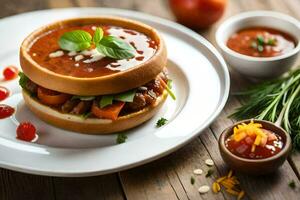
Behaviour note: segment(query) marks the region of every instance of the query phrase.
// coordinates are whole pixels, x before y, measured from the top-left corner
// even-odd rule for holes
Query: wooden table
[[[0,169],[0,199],[83,199],[102,199],[115,200],[130,199],[134,200],[153,199],[161,200],[168,199],[236,199],[225,192],[214,194],[210,192],[204,195],[199,194],[198,187],[204,184],[210,185],[219,176],[226,174],[228,170],[219,154],[217,140],[221,131],[233,122],[227,115],[240,105],[240,100],[231,95],[227,104],[220,116],[200,136],[180,150],[159,160],[143,166],[113,174],[101,176],[81,178],[62,178],[31,175]],[[28,11],[52,8],[80,6],[110,7],[136,10],[174,20],[166,0],[67,0],[50,0],[46,1],[34,0],[1,0],[0,17],[3,17]],[[237,174],[247,195],[245,199],[286,199],[293,200],[300,199],[300,153],[294,153],[278,172],[272,175],[258,178]],[[230,0],[225,14],[221,21],[230,16],[243,11],[261,9],[274,10],[286,13],[300,19],[300,1],[296,0]],[[213,159],[215,163],[213,176],[206,179],[204,175],[197,177],[194,186],[189,182],[194,168],[208,169],[203,162],[208,158]],[[232,86],[231,91],[239,90],[248,83],[237,74],[231,71]],[[211,28],[200,33],[214,44],[214,33],[220,22]],[[292,179],[299,189],[293,190],[287,185]]]

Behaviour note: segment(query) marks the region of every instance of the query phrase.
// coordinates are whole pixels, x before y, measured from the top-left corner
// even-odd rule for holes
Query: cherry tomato
[[[13,66],[7,66],[3,71],[3,75],[5,80],[9,80],[13,79],[17,77],[19,71],[17,67]]]
[[[38,87],[37,94],[38,97],[41,102],[48,105],[57,105],[65,103],[70,97],[70,95],[58,92],[44,88],[40,87]]]
[[[0,101],[1,101],[7,98],[8,97],[10,92],[9,91],[7,88],[0,86]]]
[[[21,122],[17,128],[16,132],[17,136],[18,139],[26,141],[32,141],[36,136],[36,129],[34,125],[29,122],[22,122],[22,124]]]
[[[224,12],[227,2],[227,0],[169,0],[170,7],[178,21],[180,23],[184,25],[193,29],[200,29],[209,27],[211,25],[221,18]]]

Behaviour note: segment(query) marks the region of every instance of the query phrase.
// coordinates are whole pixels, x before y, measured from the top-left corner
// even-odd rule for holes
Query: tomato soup
[[[282,31],[270,28],[262,27],[252,27],[250,28],[243,29],[235,33],[229,38],[227,42],[227,46],[234,51],[244,55],[256,57],[273,57],[281,55],[289,52],[295,48],[296,44],[295,39],[290,35]]]
[[[99,77],[123,71],[131,68],[149,60],[155,53],[157,49],[157,44],[153,39],[142,33],[136,31],[114,26],[103,26],[96,24],[91,25],[78,26],[70,27],[66,27],[50,31],[42,35],[34,41],[29,50],[29,53],[33,60],[37,62],[42,67],[59,74],[76,77]],[[132,45],[135,49],[135,54],[134,58],[117,60],[97,54],[97,50],[93,48],[79,52],[70,52],[61,50],[58,43],[59,39],[64,33],[75,30],[83,30],[89,32],[92,36],[97,26],[103,29],[105,35],[109,35],[117,37]]]

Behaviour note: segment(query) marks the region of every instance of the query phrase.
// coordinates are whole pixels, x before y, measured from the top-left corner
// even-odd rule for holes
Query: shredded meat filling
[[[157,78],[153,80],[138,88],[133,100],[133,102],[126,102],[125,106],[121,109],[120,115],[126,115],[126,114],[140,110],[148,106],[154,105],[158,96],[162,94],[165,88],[165,84],[168,81],[166,71],[163,71]],[[77,115],[81,115],[90,112],[92,108],[93,100],[84,101],[79,99],[72,99],[70,95],[70,99],[59,105],[53,106],[58,110],[63,113],[68,113]],[[37,93],[37,89],[39,86],[30,80],[26,84],[26,88],[30,93],[35,94]],[[102,98],[98,95],[95,100],[96,101]],[[165,83],[162,83],[163,80]]]

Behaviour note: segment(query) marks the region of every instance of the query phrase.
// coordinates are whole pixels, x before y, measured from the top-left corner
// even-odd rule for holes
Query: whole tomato
[[[179,23],[183,24],[184,25],[193,29],[199,29],[206,28],[213,24],[214,23],[219,19],[220,19],[224,12],[225,8],[227,4],[227,0],[169,0],[169,2],[171,9],[176,17]]]

